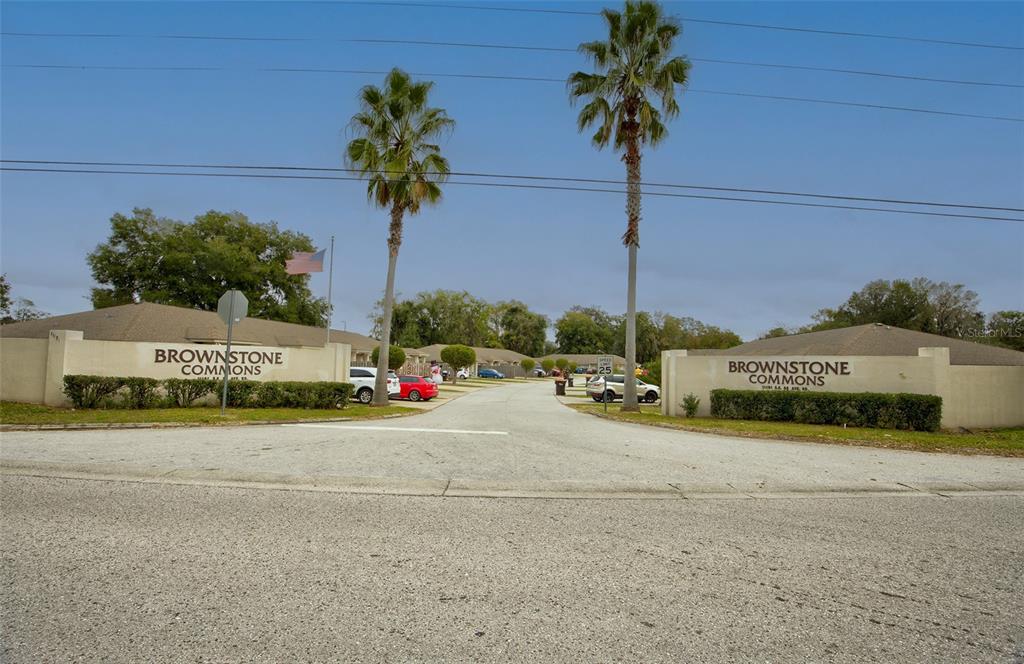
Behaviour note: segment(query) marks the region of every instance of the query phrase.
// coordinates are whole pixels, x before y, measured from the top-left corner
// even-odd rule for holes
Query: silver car
[[[624,398],[624,375],[613,375],[608,377],[600,376],[594,376],[589,379],[586,389],[588,394],[595,402],[604,402],[606,393],[609,402]],[[654,404],[660,397],[660,386],[648,384],[637,378],[636,385],[638,400]]]

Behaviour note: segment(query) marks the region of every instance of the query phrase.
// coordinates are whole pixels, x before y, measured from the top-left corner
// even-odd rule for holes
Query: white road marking
[[[486,435],[508,435],[507,431],[471,430],[402,427],[371,426],[319,424],[304,423],[300,424],[282,425],[295,427],[316,428],[343,429],[373,431],[390,431],[436,433]]]

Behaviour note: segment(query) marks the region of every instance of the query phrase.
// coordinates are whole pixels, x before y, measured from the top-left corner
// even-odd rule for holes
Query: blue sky
[[[2,43],[2,64],[205,65],[233,68],[227,72],[1,70],[0,149],[5,159],[93,160],[338,166],[359,87],[381,76],[244,71],[269,67],[374,69],[561,77],[585,65],[577,54],[364,44],[8,37]],[[641,231],[638,307],[700,318],[750,337],[778,324],[803,324],[816,309],[837,304],[870,279],[920,276],[962,283],[980,292],[983,310],[1024,309],[1024,224],[647,197]],[[665,144],[644,154],[644,176],[650,180],[1024,207],[1024,124],[1018,123],[687,93]],[[186,220],[209,209],[233,210],[309,234],[322,247],[337,233],[335,325],[366,332],[369,312],[383,290],[387,214],[368,206],[360,183],[4,173],[0,177],[0,261],[16,292],[52,314],[87,309],[91,279],[84,256],[107,236],[111,213],[149,206],[160,215]],[[623,196],[449,186],[443,204],[408,220],[396,285],[402,296],[434,288],[463,289],[489,300],[519,299],[552,318],[576,303],[622,312],[626,301]],[[685,22],[678,52],[698,57],[873,70],[945,78],[1024,83],[1022,52],[685,23],[686,17],[1024,45],[1024,3],[707,3],[667,3]],[[484,42],[566,47],[603,35],[597,16],[300,3],[4,3],[3,31],[384,38]],[[455,170],[623,179],[623,165],[611,151],[596,152],[575,129],[575,113],[559,83],[460,80],[438,78],[433,99],[459,123],[443,147]],[[694,63],[691,87],[1024,117],[1024,90]],[[521,7],[597,10],[598,3],[521,3]],[[326,295],[326,275],[314,275],[313,290]]]

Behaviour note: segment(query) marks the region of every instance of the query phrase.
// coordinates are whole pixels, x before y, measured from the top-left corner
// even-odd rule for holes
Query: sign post
[[[218,315],[228,326],[224,366],[224,375],[222,393],[221,416],[225,414],[228,385],[228,381],[230,374],[230,360],[233,325],[245,318],[247,314],[248,300],[239,290],[231,289],[223,294],[218,302]]]
[[[604,410],[607,414],[607,401],[608,389],[607,384],[608,378],[613,374],[613,357],[606,355],[597,356],[597,371],[598,375],[603,377],[602,382],[602,400],[604,404]]]

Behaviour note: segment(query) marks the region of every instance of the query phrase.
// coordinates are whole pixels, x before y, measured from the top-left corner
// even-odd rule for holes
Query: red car
[[[400,391],[399,398],[406,399],[413,401],[427,401],[438,395],[438,388],[435,383],[421,376],[409,375],[399,375],[399,381]]]

